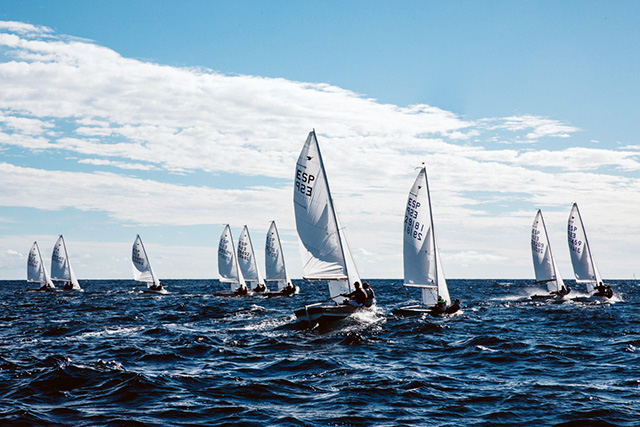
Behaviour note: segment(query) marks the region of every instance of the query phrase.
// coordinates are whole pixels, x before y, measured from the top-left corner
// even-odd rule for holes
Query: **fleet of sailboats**
[[[132,248],[132,263],[134,280],[145,283],[147,287],[146,291],[156,293],[167,293],[151,266],[146,250],[139,235],[137,235]]]
[[[297,232],[303,247],[303,277],[308,280],[327,280],[330,297],[327,301],[302,307],[294,312],[297,318],[311,323],[342,319],[352,314],[358,307],[342,304],[345,300],[344,294],[354,291],[356,282],[361,283],[344,231],[339,222],[318,143],[315,130],[311,130],[307,138],[296,163],[293,200]],[[328,301],[332,301],[332,305],[325,305]]]
[[[431,314],[439,315],[457,312],[459,308],[459,300],[456,306],[452,307],[449,293],[436,240],[426,168],[422,166],[409,193],[404,217],[403,234],[404,286],[410,288],[419,288],[421,292],[421,304],[403,307],[396,310],[396,314],[404,315]]]
[[[293,200],[296,228],[303,250],[303,279],[327,282],[330,297],[326,300],[297,309],[294,315],[300,320],[312,323],[342,319],[365,307],[359,304],[346,304],[362,283],[332,197],[316,133],[313,129],[308,135],[296,163]],[[423,164],[410,190],[405,208],[403,235],[404,287],[420,289],[421,301],[416,305],[403,306],[393,312],[402,315],[430,314],[435,315],[454,313],[460,310],[459,299],[452,305],[436,239],[432,207],[426,168]],[[262,292],[268,296],[289,296],[297,293],[299,289],[292,282],[286,269],[281,241],[275,221],[271,221],[266,237],[265,248],[265,279],[260,273],[248,228],[244,226],[235,251],[230,225],[226,224],[220,238],[218,249],[218,269],[221,282],[231,285],[225,295],[244,295]],[[593,255],[577,203],[573,203],[568,222],[568,242],[576,283],[585,284],[590,300],[599,298],[605,301],[612,298],[612,288],[604,284]],[[531,296],[538,299],[567,298],[570,290],[560,275],[551,247],[542,211],[538,210],[531,228],[531,247],[536,283],[546,285],[548,294]],[[53,249],[51,261],[51,276],[47,272],[37,242],[33,243],[28,255],[27,282],[40,284],[40,290],[55,290],[54,281],[63,282],[63,289],[82,290],[70,262],[64,238],[60,235]],[[149,292],[167,293],[153,270],[141,238],[137,235],[132,248],[132,261],[134,280],[145,283]],[[273,283],[275,290],[269,292],[265,282]]]

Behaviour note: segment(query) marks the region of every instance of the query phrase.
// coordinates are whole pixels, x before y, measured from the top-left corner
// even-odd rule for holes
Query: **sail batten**
[[[436,304],[438,297],[443,298],[447,304],[450,304],[450,298],[441,262],[434,230],[434,225],[426,170],[423,166],[419,172],[409,193],[405,213],[403,237],[404,283],[405,287],[417,287],[422,288],[422,304],[430,306]]]
[[[297,231],[303,246],[303,277],[306,277],[329,281],[329,288],[331,296],[339,303],[342,299],[338,294],[353,291],[353,283],[360,280],[346,238],[344,231],[340,226],[331,194],[315,131],[310,131],[297,161],[294,183],[294,207]]]

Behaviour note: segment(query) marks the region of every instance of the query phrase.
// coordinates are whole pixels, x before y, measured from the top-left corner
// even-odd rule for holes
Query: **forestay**
[[[344,235],[344,230],[340,230],[338,221],[315,132],[311,131],[302,149],[296,165],[294,195],[294,206],[297,231],[303,246],[303,276],[307,279],[323,279],[329,281],[330,295],[334,297],[345,292],[350,292],[353,288],[353,283],[360,280]],[[338,298],[334,298],[336,302],[340,302]]]
[[[447,305],[451,303],[444,273],[442,267],[435,237],[426,169],[422,167],[409,193],[404,220],[404,242],[403,247],[404,269],[404,285],[408,287],[417,287],[422,289],[422,303],[429,306],[436,304],[439,295],[446,301]]]
[[[563,281],[557,270],[557,265],[553,256],[550,245],[546,227],[541,210],[538,210],[532,226],[531,241],[531,246],[536,282],[545,283],[549,292],[557,292],[563,289],[564,285]]]
[[[133,275],[135,281],[145,282],[149,288],[153,285],[157,287],[160,286],[160,282],[153,270],[149,261],[149,259],[142,241],[139,235],[137,235],[132,248],[132,257]]]
[[[253,289],[259,284],[264,284],[264,282],[259,271],[251,240],[247,226],[245,225],[242,231],[238,242],[237,257],[239,266],[245,281],[251,285],[251,289]]]
[[[42,287],[55,288],[55,287],[46,270],[37,242],[34,242],[29,252],[27,270],[27,281],[30,282],[40,283]]]
[[[577,203],[574,203],[572,207],[568,222],[568,242],[574,273],[576,278],[576,282],[581,282],[586,283],[587,291],[592,292],[596,284],[602,282],[602,279],[595,263],[586,234]]]
[[[72,267],[69,260],[65,242],[62,235],[60,235],[53,249],[51,261],[51,276],[52,280],[62,281],[71,283],[72,289],[77,290],[81,289]]]
[[[277,284],[277,288],[280,292],[290,281],[285,264],[284,256],[278,232],[275,221],[272,221],[266,236],[265,251],[265,272],[267,281],[275,281]]]
[[[224,283],[230,283],[230,288],[232,292],[237,290],[242,285],[246,285],[243,275],[238,266],[237,256],[235,251],[230,228],[228,224],[227,224],[222,232],[219,243],[218,252],[218,267],[219,275],[221,276],[220,281]]]

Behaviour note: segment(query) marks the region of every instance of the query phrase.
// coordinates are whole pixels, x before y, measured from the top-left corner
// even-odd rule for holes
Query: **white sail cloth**
[[[81,289],[75,274],[71,265],[69,259],[64,239],[62,235],[60,235],[53,249],[51,261],[51,279],[60,281],[69,282],[71,285],[71,289],[77,290]]]
[[[556,263],[551,250],[547,230],[541,210],[538,211],[532,225],[531,240],[531,245],[533,262],[536,282],[545,283],[549,292],[558,292],[564,287],[564,283],[558,271]]]
[[[266,236],[265,251],[265,273],[267,281],[276,281],[278,291],[282,290],[290,281],[286,268],[284,257],[278,231],[276,225],[275,221],[272,221]]]
[[[152,268],[147,254],[145,248],[139,235],[137,235],[132,248],[132,263],[134,280],[146,283],[148,287],[155,286],[160,286],[160,282],[158,278],[155,274]]]
[[[245,225],[238,240],[237,257],[241,272],[245,280],[253,290],[258,284],[264,284],[264,280],[263,280],[258,267],[249,232],[247,226]]]
[[[229,225],[227,224],[222,232],[219,243],[218,252],[218,269],[220,277],[220,281],[224,283],[230,283],[230,290],[233,292],[237,290],[242,285],[246,285],[244,278],[238,264],[237,255],[234,246],[231,231]]]
[[[426,168],[423,167],[419,172],[409,193],[405,212],[403,237],[404,285],[408,287],[417,287],[422,289],[422,302],[426,305],[433,305],[437,303],[438,296],[444,299],[450,305],[450,298],[441,262],[434,231]]]
[[[351,255],[343,230],[341,230],[331,195],[315,131],[311,131],[297,160],[294,183],[294,206],[297,231],[303,246],[303,276],[307,279],[328,280],[331,297],[353,290],[353,283],[361,281]],[[339,303],[341,298],[333,299]]]
[[[602,282],[602,278],[595,263],[587,237],[583,222],[576,202],[572,207],[568,221],[568,242],[572,264],[576,280],[578,282],[586,283],[587,291],[593,292],[595,285]]]
[[[42,287],[51,288],[55,288],[55,287],[46,270],[37,242],[34,242],[29,252],[27,264],[27,281],[30,282],[40,283]]]

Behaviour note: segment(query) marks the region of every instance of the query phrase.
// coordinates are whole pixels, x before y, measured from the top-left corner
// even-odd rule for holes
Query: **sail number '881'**
[[[296,174],[296,180],[295,185],[297,190],[301,193],[307,196],[311,196],[313,188],[311,184],[315,179],[315,176],[302,171],[299,169],[297,169]]]
[[[422,224],[418,221],[416,221],[418,214],[418,209],[421,205],[419,202],[409,197],[405,217],[405,223],[406,227],[405,229],[406,233],[420,241],[422,240],[424,228],[424,224]]]

